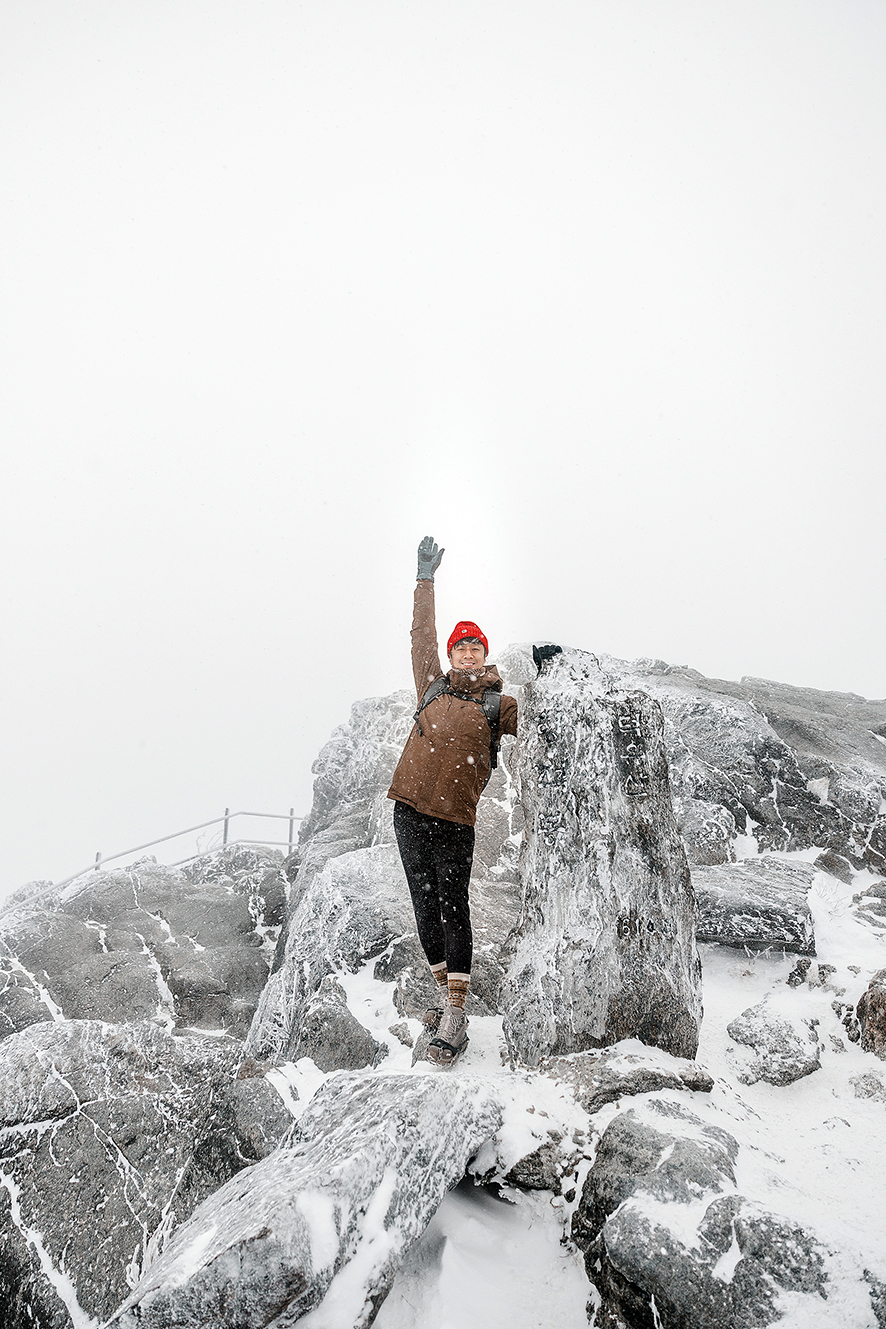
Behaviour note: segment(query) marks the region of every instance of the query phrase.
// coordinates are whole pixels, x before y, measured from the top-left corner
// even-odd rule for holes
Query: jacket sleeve
[[[500,713],[500,733],[517,735],[518,704],[515,698],[507,695],[502,695]]]
[[[415,589],[413,621],[411,633],[413,671],[418,701],[422,698],[429,684],[442,675],[436,634],[435,617],[434,584],[428,580],[417,580]]]

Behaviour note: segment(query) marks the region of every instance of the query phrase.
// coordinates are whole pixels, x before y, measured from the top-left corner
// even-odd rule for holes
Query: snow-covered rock
[[[586,1253],[586,1268],[599,1296],[596,1324],[602,1329],[646,1329],[653,1324],[668,1329],[756,1329],[781,1320],[787,1294],[800,1323],[824,1323],[817,1317],[828,1292],[832,1253],[800,1225],[771,1212],[737,1193],[735,1171],[739,1145],[729,1133],[709,1124],[678,1103],[650,1099],[642,1109],[633,1108],[615,1118],[604,1133],[573,1222],[573,1237]]]
[[[670,1089],[710,1093],[714,1082],[706,1070],[695,1062],[671,1056],[657,1049],[648,1049],[639,1044],[629,1042],[597,1051],[543,1059],[539,1070],[570,1086],[579,1104],[589,1114],[594,1114],[607,1104],[624,1097]]]
[[[246,1034],[267,976],[286,898],[281,856],[273,851],[234,846],[175,870],[146,859],[126,869],[88,873],[61,890],[48,885],[35,893],[12,896],[0,913],[0,1038],[37,1022],[63,1018],[117,1021],[153,1019],[168,1027],[192,1027]]]
[[[814,923],[807,897],[816,875],[815,866],[804,862],[790,862],[768,855],[720,865],[693,867],[692,878],[699,909],[697,941],[758,950],[774,948],[803,955],[815,955]]]
[[[856,1014],[860,1027],[860,1041],[862,1049],[873,1053],[882,1060],[886,1060],[886,969],[882,969],[874,974],[866,990],[856,1005]]]
[[[695,945],[696,908],[687,862],[671,805],[661,711],[644,693],[612,690],[593,656],[571,651],[556,656],[525,689],[518,754],[519,785],[525,820],[521,860],[524,912],[509,945],[511,957],[503,992],[506,1038],[514,1056],[533,1066],[544,1057],[589,1049],[634,1037],[679,1056],[693,1056],[699,1039],[701,968]]]
[[[854,694],[832,693],[747,677],[738,682],[710,679],[691,669],[654,660],[628,662],[601,655],[601,665],[622,687],[639,687],[657,699],[663,710],[672,789],[678,818],[692,863],[709,864],[734,858],[736,836],[752,836],[758,850],[799,851],[815,846],[838,853],[853,865],[886,875],[886,712],[886,701],[870,701]]]
[[[447,1189],[461,1179],[474,1152],[501,1124],[502,1109],[493,1092],[481,1082],[434,1075],[377,1076],[342,1073],[331,1078],[316,1094],[301,1117],[293,1141],[219,1190],[178,1230],[163,1253],[109,1323],[127,1329],[263,1328],[273,1323],[360,1329],[369,1325],[389,1289],[402,1256],[426,1228]]]
[[[297,902],[289,918],[282,962],[267,982],[245,1045],[246,1055],[257,1061],[278,1062],[316,1053],[320,1034],[315,1026],[309,1032],[304,1023],[325,979],[339,972],[354,972],[369,958],[380,955],[397,938],[414,929],[414,918],[396,847],[387,843],[330,856],[318,873],[303,863],[299,873]],[[331,1043],[322,1054],[328,1069],[335,1054]],[[354,1066],[353,1060],[346,1060],[344,1065]]]
[[[788,1085],[820,1069],[821,1047],[814,1022],[783,1004],[767,1000],[743,1012],[726,1027],[731,1040],[751,1050],[752,1056],[737,1057],[738,1075],[742,1083],[752,1084],[761,1079],[773,1085]]]
[[[163,1244],[170,1231],[225,1180],[273,1150],[291,1121],[274,1089],[263,1079],[237,1080],[238,1043],[195,1036],[175,1037],[151,1025],[117,1026],[95,1022],[38,1023],[0,1042],[0,1320],[5,1325],[88,1325],[88,1318],[109,1316]]]

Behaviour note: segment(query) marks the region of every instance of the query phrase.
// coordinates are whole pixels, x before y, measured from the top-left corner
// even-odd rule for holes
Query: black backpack
[[[483,711],[490,729],[490,773],[484,785],[484,789],[497,765],[499,744],[501,692],[494,688],[485,688],[481,700],[452,688],[446,675],[441,675],[428,686],[413,717],[420,734],[424,736],[420,720],[420,714],[433,700],[442,695],[452,695],[464,700],[475,702]]]

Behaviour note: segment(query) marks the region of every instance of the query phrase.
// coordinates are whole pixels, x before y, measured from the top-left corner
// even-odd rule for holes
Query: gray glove
[[[427,536],[422,539],[418,547],[418,563],[417,580],[427,580],[433,582],[435,573],[439,566],[445,550],[439,549],[433,537]]]

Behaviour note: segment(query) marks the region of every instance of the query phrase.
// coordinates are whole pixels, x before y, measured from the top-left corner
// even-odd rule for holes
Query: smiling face
[[[482,642],[475,638],[463,638],[453,644],[449,657],[450,664],[455,669],[470,673],[478,672],[483,669],[486,658],[486,652]]]

